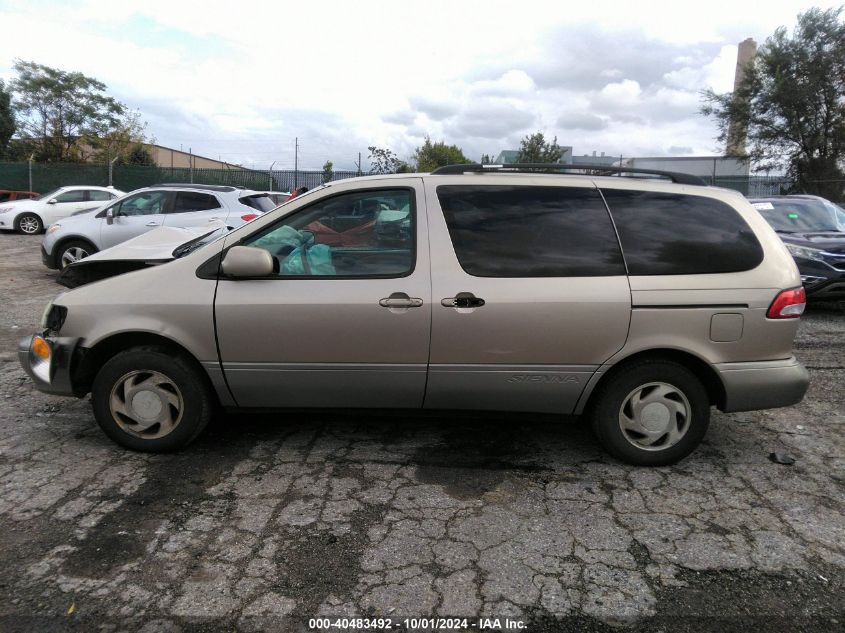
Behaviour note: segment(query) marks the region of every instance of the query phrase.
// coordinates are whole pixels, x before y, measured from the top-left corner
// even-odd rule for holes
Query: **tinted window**
[[[147,191],[126,198],[112,207],[115,211],[115,215],[128,216],[150,215],[163,213],[166,206],[168,193],[160,191]]]
[[[98,190],[89,190],[89,201],[106,201],[110,200],[113,196],[109,192]]]
[[[605,206],[597,190],[585,188],[510,186],[439,186],[437,194],[446,219],[451,239],[461,266],[468,274],[481,277],[554,277],[624,275],[625,270],[617,239]]]
[[[56,197],[57,203],[68,203],[83,202],[85,198],[85,190],[73,190],[61,194]]]
[[[183,212],[202,211],[220,208],[220,204],[215,196],[208,194],[193,192],[177,192],[175,198],[174,204],[171,212],[176,213]]]
[[[265,249],[276,259],[279,275],[286,276],[400,277],[411,273],[414,263],[414,212],[411,192],[407,190],[380,190],[339,195],[316,203],[280,221],[269,228],[244,240],[243,244]]]
[[[752,230],[735,210],[725,203],[706,197],[664,193],[604,189],[603,191],[617,228],[630,275],[658,275],[738,272],[751,269],[760,264],[763,258],[763,251]]]
[[[8,201],[11,197],[11,193],[9,192],[0,192],[0,202]]]
[[[262,212],[266,212],[271,210],[278,206],[271,198],[268,194],[259,194],[240,198],[239,201],[246,206]]]

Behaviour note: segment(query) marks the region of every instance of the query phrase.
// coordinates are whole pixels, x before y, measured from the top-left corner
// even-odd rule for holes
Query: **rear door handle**
[[[388,308],[398,308],[421,307],[424,301],[420,298],[413,298],[405,293],[399,292],[394,292],[389,297],[380,299],[379,304],[380,306]]]
[[[445,298],[441,300],[441,305],[445,307],[458,308],[477,308],[485,305],[485,300],[481,298],[475,297],[471,292],[462,292],[453,297]]]

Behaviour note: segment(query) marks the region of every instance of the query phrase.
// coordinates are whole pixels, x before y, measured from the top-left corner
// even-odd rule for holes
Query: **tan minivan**
[[[796,264],[773,230],[738,192],[703,186],[692,176],[659,172],[652,178],[543,173],[539,167],[460,165],[421,174],[374,176],[333,182],[301,196],[231,232],[200,237],[174,250],[171,260],[62,293],[45,311],[42,334],[22,340],[18,357],[40,391],[81,397],[90,392],[96,421],[112,440],[133,450],[164,451],[185,447],[203,430],[216,406],[228,409],[307,407],[465,409],[589,415],[599,441],[615,457],[633,464],[662,465],[682,459],[698,445],[707,430],[711,405],[727,412],[779,407],[799,403],[808,387],[808,375],[790,351],[805,301]]]

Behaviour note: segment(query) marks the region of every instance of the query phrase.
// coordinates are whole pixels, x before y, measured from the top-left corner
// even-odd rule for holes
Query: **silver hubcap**
[[[62,268],[86,257],[90,254],[86,250],[80,247],[73,247],[64,251],[61,257]]]
[[[669,384],[661,382],[652,382],[632,390],[624,400],[619,413],[619,424],[625,438],[633,445],[640,449],[654,451],[664,450],[678,443],[689,429],[691,410],[688,399],[680,390]]]
[[[166,436],[174,430],[181,420],[184,405],[181,393],[175,384],[165,375],[155,371],[137,370],[126,374],[118,380],[112,390],[109,403],[112,416],[120,428],[130,434],[143,439],[154,439]]]
[[[21,232],[28,234],[33,234],[37,232],[39,227],[39,223],[36,217],[30,216],[26,216],[20,220],[19,224]]]

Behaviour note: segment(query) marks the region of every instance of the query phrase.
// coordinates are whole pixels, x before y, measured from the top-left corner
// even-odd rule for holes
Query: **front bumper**
[[[724,386],[726,395],[723,411],[728,412],[747,411],[783,407],[796,404],[802,400],[809,385],[809,375],[807,370],[792,356],[787,360],[751,362],[725,363],[715,365]]]
[[[50,269],[58,269],[58,265],[56,259],[54,255],[48,254],[43,243],[42,243],[40,248],[41,252],[41,258],[44,265]]]
[[[808,301],[845,300],[845,271],[835,268],[831,264],[795,257],[799,270]]]
[[[33,381],[37,389],[45,393],[68,396],[78,396],[74,388],[73,373],[80,355],[79,338],[61,337],[44,337],[51,349],[51,354],[48,365],[39,367],[39,362],[32,352],[32,345],[35,335],[20,340],[18,347],[18,356],[20,364]]]

